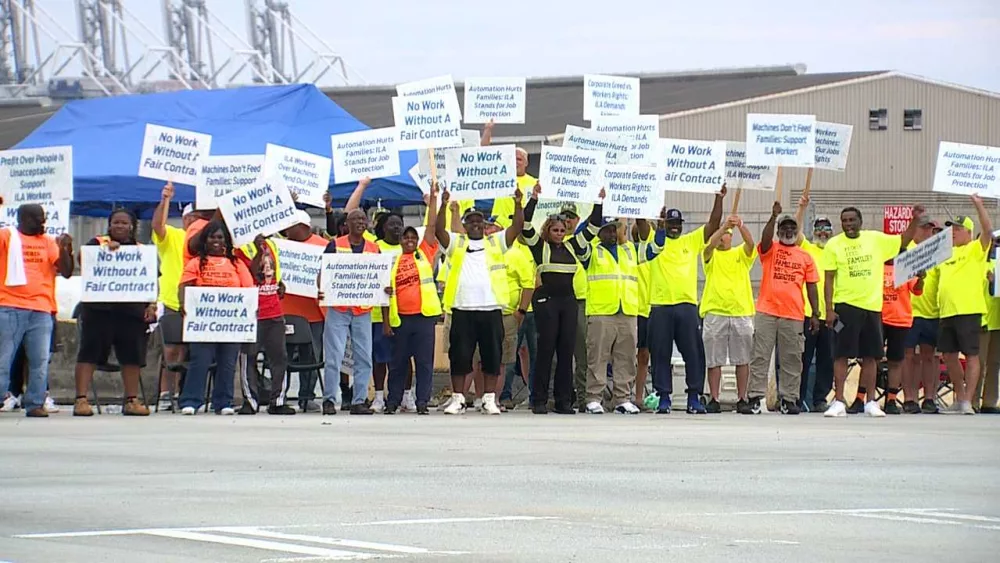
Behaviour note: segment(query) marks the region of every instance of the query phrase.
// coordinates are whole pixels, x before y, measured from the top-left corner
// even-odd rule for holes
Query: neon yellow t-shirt
[[[522,290],[531,290],[535,288],[535,263],[528,247],[518,241],[503,255],[507,265],[508,284],[511,292],[509,308],[512,312],[517,310],[519,306]],[[532,307],[529,301],[527,311],[531,311]]]
[[[831,238],[824,249],[822,260],[822,270],[836,272],[833,299],[834,304],[845,304],[873,312],[881,312],[883,303],[884,263],[898,255],[901,244],[901,235],[888,235],[877,231],[862,230],[857,238],[851,239],[842,233]]]
[[[154,231],[152,238],[158,254],[160,275],[158,282],[159,286],[159,300],[165,307],[176,311],[180,309],[178,291],[181,275],[185,265],[183,260],[185,241],[185,232],[182,228],[166,225],[164,238],[160,239]]]
[[[757,256],[756,247],[748,257],[742,245],[725,250],[715,250],[708,261],[704,263],[706,279],[699,311],[702,318],[709,314],[733,317],[749,317],[755,314],[754,296],[750,276],[750,271]]]
[[[920,295],[912,295],[912,301],[913,317],[934,320],[938,320],[940,311],[938,300],[938,290],[940,275],[938,268],[934,267],[927,271],[923,286],[923,293]],[[916,246],[917,243],[912,242],[907,246],[908,250]]]
[[[650,276],[650,262],[646,261],[638,265],[639,291],[639,316],[648,318],[651,310]],[[645,242],[652,242],[654,235],[652,228]],[[643,247],[640,246],[640,252],[644,252]]]
[[[952,258],[938,266],[940,273],[938,292],[938,299],[940,307],[940,318],[946,318],[961,315],[977,314],[981,315],[987,312],[986,302],[983,291],[976,291],[981,288],[986,274],[987,260],[987,251],[977,239],[965,245],[953,248]]]
[[[512,224],[511,216],[513,215],[515,206],[513,196],[505,197],[495,198],[490,215],[495,216],[497,223],[506,229]],[[536,178],[527,173],[517,177],[517,185],[523,196],[523,201],[526,201],[537,182]]]
[[[390,244],[383,240],[374,238],[373,234],[369,240],[373,240],[379,248],[381,253],[386,254],[397,255],[402,253],[402,248],[400,244]],[[371,319],[373,323],[381,324],[383,320],[380,306],[371,309]],[[365,231],[365,238],[368,239],[369,231]]]
[[[826,310],[824,293],[825,281],[825,277],[822,271],[820,271],[819,280],[816,285],[818,302],[819,313],[818,317],[821,321],[826,319]],[[807,240],[803,240],[800,247],[809,254],[813,259],[819,271],[823,252],[823,248]],[[812,307],[808,297],[807,287],[803,285],[803,293],[805,308],[805,317],[809,319],[812,315]]]
[[[983,315],[983,325],[987,330],[992,331],[1000,330],[1000,298],[995,298],[990,292],[990,284],[986,276],[990,272],[995,272],[996,262],[994,259],[987,262],[983,278],[984,298],[986,302],[987,313]]]
[[[697,304],[698,266],[700,256],[705,247],[704,226],[675,239],[666,238],[662,253],[650,264],[651,305],[673,305],[683,303]]]

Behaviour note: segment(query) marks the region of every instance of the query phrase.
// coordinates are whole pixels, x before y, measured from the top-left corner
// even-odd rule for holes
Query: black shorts
[[[904,360],[907,347],[907,340],[911,329],[909,328],[887,325],[883,325],[882,329],[883,331],[885,347],[885,357],[890,362],[899,362]]]
[[[451,325],[449,339],[449,356],[452,376],[465,376],[473,371],[473,357],[478,346],[482,372],[489,375],[498,375],[501,366],[504,332],[502,312],[498,309],[489,311],[469,311],[453,309],[451,313]]]
[[[838,359],[849,358],[872,358],[878,360],[883,357],[883,342],[881,313],[866,310],[846,304],[835,304],[835,311],[844,326],[839,333],[835,333],[835,346],[834,357]]]
[[[961,315],[939,319],[939,325],[938,350],[942,353],[961,353],[967,356],[978,356],[980,347],[980,335],[982,323],[982,316],[977,314]]]
[[[648,349],[648,317],[638,316],[637,319],[637,349]]]
[[[111,311],[88,309],[82,310],[78,321],[80,325],[80,338],[77,362],[82,363],[99,365],[107,363],[110,353],[113,347],[117,363],[122,366],[144,366],[146,362],[147,334],[148,326],[144,320],[130,315],[124,315]]]

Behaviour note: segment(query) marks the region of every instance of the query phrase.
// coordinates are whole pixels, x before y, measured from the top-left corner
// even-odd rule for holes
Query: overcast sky
[[[390,84],[448,73],[459,79],[470,76],[542,76],[599,73],[648,72],[804,63],[810,72],[892,69],[1000,93],[1000,0],[698,0],[694,1],[616,0],[506,0],[498,2],[470,2],[466,0],[377,1],[351,0],[287,0],[294,13],[345,58],[352,71],[365,82]],[[209,9],[242,37],[246,36],[245,0],[206,0]],[[163,38],[161,0],[124,0],[125,6]],[[74,0],[35,0],[75,33]],[[300,60],[309,57],[300,49]]]

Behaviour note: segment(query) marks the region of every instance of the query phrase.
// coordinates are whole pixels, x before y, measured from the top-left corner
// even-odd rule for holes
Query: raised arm
[[[349,213],[355,209],[359,208],[365,191],[372,181],[369,177],[364,177],[359,181],[357,186],[352,193],[345,206],[344,212]]]
[[[762,255],[767,253],[773,244],[776,220],[783,210],[780,202],[775,201],[772,206],[772,213],[762,232],[760,246],[760,250]]]
[[[918,227],[925,212],[924,206],[919,205],[914,205],[912,209],[912,218],[906,229],[902,234],[901,239],[901,251],[905,250],[912,241]]]
[[[491,145],[494,123],[491,118],[485,125],[483,131],[481,135],[480,146],[487,146]]]
[[[651,229],[649,222],[645,219],[640,218],[636,220],[635,225],[633,231],[638,236],[638,240],[635,242],[645,242],[648,240]]]
[[[73,241],[71,236],[67,234],[63,234],[56,240],[59,248],[59,256],[57,262],[57,269],[60,275],[67,279],[71,278],[74,270],[74,260]]]
[[[172,182],[168,181],[161,193],[161,199],[154,211],[152,218],[152,229],[157,238],[162,241],[166,238],[166,228],[170,205],[174,194],[174,188]]]
[[[743,241],[743,247],[747,256],[753,256],[755,243],[753,236],[742,220],[741,219],[737,225]]]
[[[725,223],[714,231],[706,242],[706,246],[703,252],[703,258],[706,263],[710,261],[716,247],[728,229],[734,228],[739,222],[739,218],[734,215],[727,218]]]
[[[428,245],[433,246],[438,242],[436,234],[436,228],[438,220],[438,215],[437,202],[439,190],[437,182],[432,182],[430,192],[426,197],[427,205],[427,222],[424,233],[424,240]]]
[[[809,196],[807,194],[803,194],[799,201],[795,216],[796,222],[800,227],[797,239],[796,244],[801,244],[804,239],[805,223],[804,224],[806,210],[808,207],[810,200]]]
[[[992,243],[993,235],[992,222],[981,198],[977,195],[972,195],[971,200],[976,209],[980,226],[980,231],[979,240],[984,249],[989,251]]]
[[[603,217],[603,199],[606,192],[602,189],[600,193],[601,203],[595,204],[589,217],[586,226],[569,239],[569,244],[580,261],[585,268],[589,266],[589,261],[591,256],[592,248],[591,242],[600,230]]]
[[[443,221],[435,221],[434,228],[434,232],[437,239],[445,249],[450,246],[450,236],[446,229]],[[441,193],[441,204],[437,216],[445,215],[449,204],[450,193],[446,190]],[[430,229],[430,225],[428,225],[428,229]]]
[[[712,234],[717,230],[718,230],[722,220],[722,208],[724,199],[727,193],[727,188],[725,182],[718,193],[716,194],[714,204],[707,224],[705,228],[704,235],[706,243],[710,239]]]
[[[525,223],[525,215],[523,205],[523,194],[519,188],[516,188],[513,196],[514,204],[514,212],[511,226],[505,230],[506,247],[510,248],[522,233]]]
[[[461,207],[457,201],[451,201],[448,207],[450,211],[450,217],[449,232],[456,234],[466,234],[462,220],[462,214]]]

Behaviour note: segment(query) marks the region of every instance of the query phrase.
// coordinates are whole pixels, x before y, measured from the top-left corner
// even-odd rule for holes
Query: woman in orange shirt
[[[883,294],[883,309],[882,314],[885,355],[888,365],[888,387],[885,401],[884,412],[889,415],[897,415],[902,413],[897,398],[903,378],[902,364],[905,357],[907,338],[913,324],[913,313],[911,295],[922,295],[925,272],[918,273],[916,278],[911,279],[899,287],[895,287],[894,260],[890,260],[884,263]],[[915,392],[912,398],[908,393],[904,407],[907,413],[919,413],[920,409]]]
[[[187,287],[255,287],[254,281],[247,266],[235,256],[233,244],[229,231],[221,220],[213,220],[199,233],[195,249],[197,253],[186,265],[182,274],[179,287],[179,302],[182,315],[185,309],[185,291]],[[209,368],[213,361],[216,365],[212,404],[215,414],[234,415],[233,403],[235,366],[242,344],[229,342],[223,343],[193,342],[188,345],[190,361],[179,402],[182,414],[193,415],[202,406]]]

